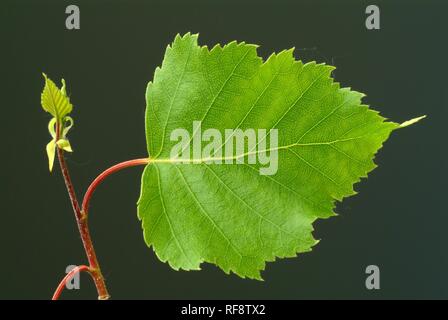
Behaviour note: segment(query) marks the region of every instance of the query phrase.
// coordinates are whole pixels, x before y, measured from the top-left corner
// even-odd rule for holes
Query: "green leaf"
[[[174,269],[197,270],[202,262],[214,263],[227,273],[231,271],[242,277],[261,279],[260,273],[265,267],[265,262],[310,251],[317,242],[312,235],[314,221],[319,218],[327,218],[334,215],[335,201],[354,194],[353,185],[375,167],[373,157],[393,130],[400,127],[398,123],[389,122],[361,102],[363,94],[341,87],[330,78],[333,67],[312,62],[305,64],[294,59],[292,49],[271,55],[265,63],[257,54],[255,45],[233,42],[223,46],[217,45],[210,50],[197,44],[197,35],[176,36],[172,45],[167,48],[162,66],[156,69],[153,82],[147,86],[146,132],[148,150],[151,160],[144,170],[140,198],[138,202],[138,216],[142,223],[146,243],[153,248],[160,259],[169,263]],[[230,165],[211,163],[205,158],[195,157],[183,164],[169,156],[176,141],[171,141],[170,135],[177,128],[186,128],[192,137],[198,134],[191,129],[193,121],[201,121],[201,132],[213,128],[224,134],[225,129],[278,129],[278,171],[273,175],[260,175],[261,164],[239,163]],[[231,160],[247,158],[250,152],[243,154],[232,153]],[[269,153],[276,151],[268,148]]]
[[[72,111],[73,107],[67,95],[66,96],[65,82],[62,78],[62,86],[60,90],[52,80],[48,78],[46,74],[43,74],[45,81],[45,85],[41,95],[41,104],[43,109],[48,112],[59,121],[60,121],[67,115]]]

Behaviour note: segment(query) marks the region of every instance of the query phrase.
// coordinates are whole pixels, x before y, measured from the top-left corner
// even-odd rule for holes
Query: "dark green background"
[[[355,187],[359,194],[338,205],[338,217],[316,223],[315,237],[322,239],[313,252],[267,265],[263,282],[240,279],[206,264],[201,272],[177,272],[158,260],[144,243],[135,204],[139,194],[141,168],[133,168],[115,175],[97,190],[91,206],[90,226],[97,252],[113,298],[385,298],[448,298],[448,216],[446,208],[446,182],[447,52],[447,5],[433,1],[180,1],[2,1],[0,19],[1,91],[1,126],[0,298],[48,299],[69,264],[80,264],[86,261],[60,172],[48,173],[45,146],[50,139],[47,129],[49,117],[40,107],[40,95],[43,85],[42,70],[57,81],[64,76],[74,104],[75,127],[69,134],[75,153],[67,158],[79,196],[100,171],[118,162],[147,155],[144,130],[145,88],[155,69],[161,63],[166,45],[171,42],[176,33],[200,32],[200,44],[212,45],[237,40],[260,44],[259,52],[264,58],[274,51],[296,47],[296,57],[307,61],[315,60],[336,65],[335,77],[341,83],[368,94],[365,101],[388,118],[401,121],[424,114],[429,116],[422,123],[393,134],[377,157],[378,168]],[[365,6],[376,3],[381,8],[381,31],[368,31],[365,27]],[[81,31],[65,30],[65,6],[76,3],[81,8]],[[372,263],[381,268],[381,290],[371,291],[365,289],[365,267]],[[88,275],[82,275],[81,290],[65,291],[62,298],[96,298],[96,293]]]

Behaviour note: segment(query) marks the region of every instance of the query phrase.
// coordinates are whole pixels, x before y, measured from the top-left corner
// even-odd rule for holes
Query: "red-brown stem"
[[[140,159],[135,159],[122,162],[115,165],[107,169],[94,179],[88,188],[84,196],[82,204],[82,210],[87,217],[88,213],[88,209],[91,198],[94,192],[97,187],[105,178],[114,173],[123,169],[134,166],[145,165],[149,163],[149,158],[138,158]]]
[[[90,269],[89,267],[85,265],[81,265],[74,268],[69,272],[65,275],[65,276],[61,281],[55,291],[53,295],[52,300],[58,300],[63,290],[66,286],[66,283],[77,273],[81,273],[79,272],[85,271],[91,274]]]
[[[90,235],[87,216],[81,209],[79,206],[75,191],[71,180],[67,165],[65,161],[63,150],[58,147],[56,147],[60,166],[64,180],[71,202],[82,241],[89,263],[89,269],[95,284],[98,294],[98,299],[103,300],[109,299],[110,296],[107,290],[103,275],[102,275]],[[59,140],[61,129],[59,121],[56,122],[56,141]]]

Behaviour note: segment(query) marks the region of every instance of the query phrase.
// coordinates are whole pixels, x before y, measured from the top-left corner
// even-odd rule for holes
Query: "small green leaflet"
[[[178,35],[166,51],[162,66],[156,69],[153,81],[147,87],[146,131],[148,152],[151,160],[144,170],[138,208],[138,216],[142,221],[145,241],[163,262],[167,261],[174,269],[198,270],[203,262],[215,264],[227,273],[233,272],[242,277],[261,279],[260,271],[265,269],[265,263],[280,258],[293,257],[300,253],[310,251],[317,242],[312,235],[314,221],[319,218],[327,218],[334,215],[335,201],[354,194],[353,185],[375,168],[373,160],[375,154],[393,130],[417,122],[419,118],[400,124],[388,121],[362,103],[363,94],[340,86],[330,76],[334,67],[323,64],[303,63],[294,59],[292,49],[271,55],[265,63],[257,54],[255,45],[233,42],[223,46],[217,45],[210,50],[205,46],[197,46],[198,35],[187,34],[182,37]],[[170,139],[172,132],[178,128],[191,130],[193,121],[201,121],[201,130],[214,129],[223,132],[227,129],[278,129],[278,171],[273,175],[259,175],[260,164],[241,163],[232,165],[211,163],[200,158],[188,163],[171,162],[170,153],[176,142]]]
[[[44,110],[49,113],[59,121],[60,121],[67,115],[71,112],[73,107],[70,100],[66,94],[65,83],[64,79],[62,79],[62,86],[60,90],[52,80],[48,78],[46,74],[43,74],[45,81],[45,85],[41,95],[41,104]]]

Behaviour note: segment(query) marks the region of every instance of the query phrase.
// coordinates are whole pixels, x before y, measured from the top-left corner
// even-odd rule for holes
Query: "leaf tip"
[[[414,124],[427,117],[426,115],[422,115],[424,116],[417,117],[406,121],[400,124],[399,124],[398,128],[403,128]]]

